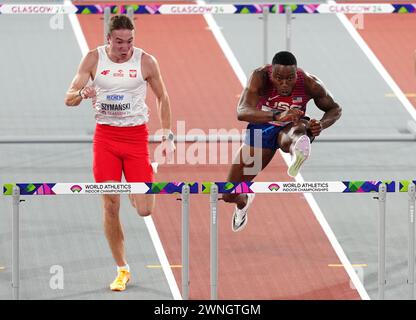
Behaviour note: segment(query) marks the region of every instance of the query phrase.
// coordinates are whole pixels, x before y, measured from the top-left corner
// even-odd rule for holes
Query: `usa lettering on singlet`
[[[265,68],[266,76],[262,94],[256,108],[266,111],[279,110],[277,111],[283,112],[290,109],[298,109],[306,113],[306,105],[311,98],[305,91],[305,86],[304,81],[305,75],[303,70],[299,68],[297,70],[297,80],[293,90],[290,96],[280,96],[270,79],[272,75],[272,65],[268,65],[263,68]],[[290,121],[285,122],[283,121],[273,121],[268,123],[278,126],[284,126],[290,123]]]
[[[144,124],[149,121],[148,107],[145,102],[146,97],[147,83],[142,77],[141,66],[142,49],[134,47],[133,53],[130,59],[123,63],[116,63],[110,60],[105,50],[105,46],[97,47],[99,56],[96,73],[93,84],[97,93],[96,101],[94,101],[95,117],[97,123],[115,126],[135,126]]]

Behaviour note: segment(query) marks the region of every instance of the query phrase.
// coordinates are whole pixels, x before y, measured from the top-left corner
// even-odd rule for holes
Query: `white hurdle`
[[[408,192],[408,222],[409,226],[408,249],[408,275],[409,299],[415,299],[415,219],[416,180],[403,180],[399,181],[368,181],[294,182],[202,182],[202,192],[198,190],[198,183],[194,182],[140,183],[45,183],[5,184],[3,188],[3,195],[12,196],[12,282],[13,299],[20,300],[20,227],[19,223],[20,215],[19,209],[22,196],[56,195],[109,194],[181,194],[182,206],[182,298],[188,301],[190,280],[189,275],[189,212],[190,194],[202,193],[203,194],[210,194],[210,275],[211,300],[218,300],[218,225],[219,221],[218,208],[218,195],[225,193],[325,193],[351,193],[358,194],[369,193],[378,194],[372,198],[378,200],[379,207],[378,236],[378,299],[385,299],[386,273],[386,205],[387,193],[402,192]]]
[[[387,192],[397,192],[396,181],[334,181],[332,182],[306,182],[302,183],[292,182],[202,182],[202,193],[210,193],[211,213],[211,292],[211,299],[214,300],[218,299],[218,235],[218,213],[217,206],[218,194],[225,193],[316,193],[323,193],[327,192],[338,193],[352,193],[356,194],[369,193],[378,193],[374,198],[378,200],[379,207],[378,240],[378,297],[381,301],[385,297],[386,275],[386,206]],[[409,184],[409,213],[410,219],[409,226],[410,230],[409,243],[409,279],[408,281],[411,286],[411,290],[414,290],[414,262],[415,258],[414,247],[414,223],[415,197],[414,184]],[[406,191],[406,188],[400,188],[401,192]],[[413,291],[409,296],[414,299]]]
[[[20,208],[21,196],[39,196],[62,195],[79,195],[92,194],[96,195],[105,194],[176,194],[181,193],[182,207],[182,296],[184,300],[189,299],[189,201],[191,193],[198,193],[198,183],[172,182],[162,183],[157,183],[57,183],[34,183],[12,184],[4,184],[3,189],[3,194],[7,196],[12,196],[12,279],[11,284],[12,288],[13,300],[20,300]]]

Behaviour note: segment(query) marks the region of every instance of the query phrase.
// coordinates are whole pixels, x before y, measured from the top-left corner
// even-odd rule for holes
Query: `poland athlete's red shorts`
[[[95,180],[97,183],[109,181],[114,181],[121,182],[123,172],[126,182],[153,182],[153,171],[150,163],[148,141],[149,130],[146,124],[137,126],[127,127],[119,127],[97,124],[94,136],[93,145],[93,171]]]

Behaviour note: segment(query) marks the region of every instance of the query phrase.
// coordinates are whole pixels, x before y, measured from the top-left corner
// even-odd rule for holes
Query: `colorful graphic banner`
[[[197,182],[157,182],[153,183],[21,183],[15,184],[11,183],[3,185],[3,195],[13,195],[13,187],[18,186],[20,190],[20,195],[62,195],[127,194],[177,194],[182,192],[182,187],[186,184],[190,186],[190,193],[196,194],[200,192]],[[213,185],[217,184],[219,193],[323,193],[369,193],[373,192],[377,193],[381,184],[386,184],[387,192],[396,192],[396,182],[394,181],[321,181],[317,182],[209,182],[202,182],[201,194],[209,194]],[[411,180],[398,181],[399,186],[397,191],[403,192],[407,192]]]
[[[190,186],[190,193],[199,193],[198,184],[194,182],[157,182],[153,183],[32,183],[10,184],[3,184],[3,195],[13,195],[13,188],[18,185],[21,195],[84,195],[107,194],[177,194],[182,192],[182,187],[186,184]]]
[[[398,181],[398,191],[401,192],[408,192],[409,190],[409,185],[412,183],[416,185],[416,180],[402,180]]]
[[[416,4],[409,3],[401,4],[395,4],[383,3],[379,4],[371,3],[337,3],[335,4],[208,4],[204,5],[192,4],[128,4],[124,5],[104,4],[89,5],[29,4],[4,4],[0,5],[0,13],[5,14],[55,14],[59,13],[66,14],[72,13],[81,14],[104,14],[104,8],[109,7],[112,14],[125,14],[130,6],[133,10],[134,14],[239,14],[259,14],[263,13],[263,9],[267,8],[270,13],[277,14],[284,14],[289,7],[294,14],[318,14],[333,13],[356,14],[401,13],[416,13]]]
[[[395,192],[395,181],[337,181],[327,182],[324,181],[320,182],[241,182],[237,183],[227,182],[202,182],[202,193],[206,194],[210,193],[212,185],[217,184],[219,193],[309,193],[326,193],[330,192],[335,193],[361,193],[378,192],[380,184],[385,183],[387,188],[387,192]]]

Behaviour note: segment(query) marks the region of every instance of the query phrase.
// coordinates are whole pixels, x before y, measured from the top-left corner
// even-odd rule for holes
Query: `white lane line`
[[[147,227],[157,254],[164,273],[168,282],[170,288],[174,299],[177,300],[182,300],[182,297],[176,281],[174,276],[164,249],[153,221],[152,216],[148,216],[143,218]]]
[[[320,224],[328,239],[345,269],[361,298],[368,301],[370,298],[358,276],[347,257],[335,236],[313,196],[306,193],[305,198],[314,214]],[[243,70],[218,26],[212,15],[213,14],[205,14],[204,17],[213,34],[243,87],[247,84],[247,78]],[[290,155],[280,151],[281,154],[288,167],[290,164]],[[299,173],[296,178],[296,182],[304,182],[303,178]],[[203,5],[206,1],[198,0],[197,3]]]
[[[396,96],[415,121],[416,119],[416,110],[403,92],[379,60],[374,53],[363,39],[359,33],[350,22],[346,16],[342,13],[337,13],[336,15],[353,39],[361,49],[370,61],[375,68],[386,82]],[[335,1],[328,1],[329,4],[335,4]]]
[[[78,19],[76,14],[68,14],[68,17],[70,21],[72,27],[81,51],[82,55],[86,55],[88,53],[89,49],[86,39],[83,33]],[[64,3],[66,5],[72,5],[72,1],[68,0],[65,0]]]
[[[150,235],[152,242],[154,246],[161,265],[169,286],[174,299],[177,300],[182,300],[182,297],[172,271],[165,252],[160,240],[159,236],[151,216],[144,218],[145,223]],[[81,49],[82,55],[86,55],[88,53],[89,49],[87,42],[83,33],[78,19],[76,14],[69,14],[69,19],[71,24],[78,43]],[[65,0],[65,4],[72,4],[72,1],[68,0]]]

